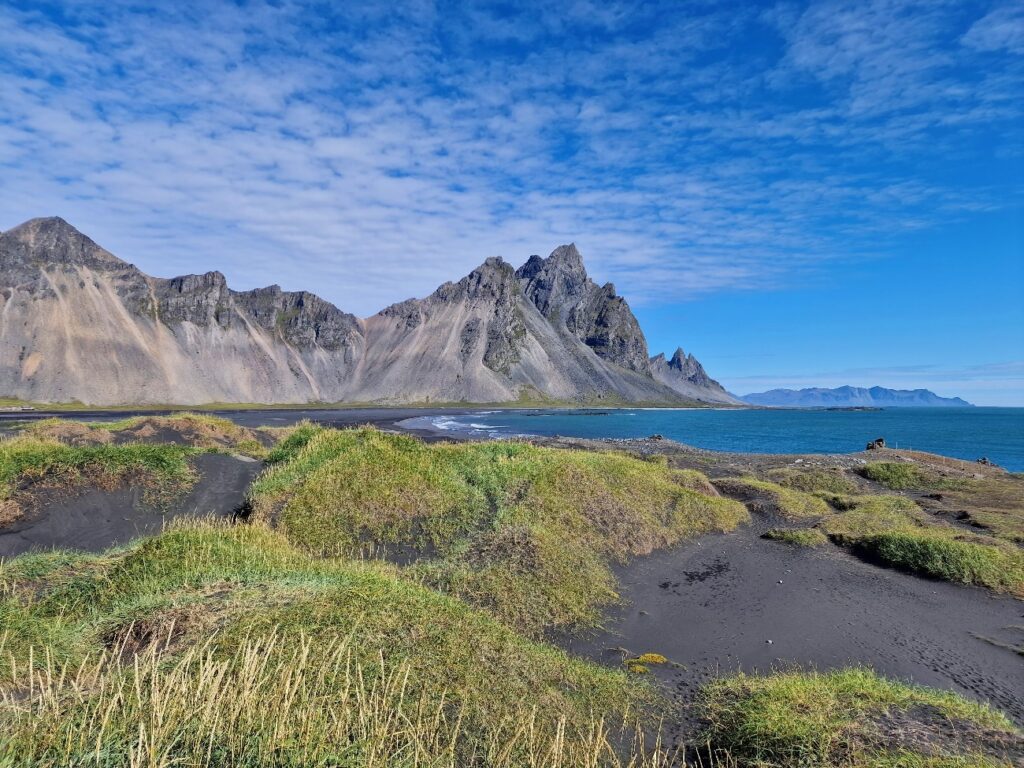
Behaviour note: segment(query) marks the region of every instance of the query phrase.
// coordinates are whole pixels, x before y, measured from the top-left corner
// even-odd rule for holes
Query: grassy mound
[[[0,573],[0,765],[382,765],[617,765],[611,744],[625,722],[628,745],[638,706],[654,703],[649,689],[626,674],[572,659],[557,649],[525,639],[477,609],[401,577],[385,563],[312,558],[266,527],[190,524],[104,556],[36,555],[16,559]]]
[[[432,585],[486,607],[507,623],[533,635],[549,628],[595,624],[602,608],[617,597],[610,564],[666,546],[698,533],[731,529],[748,517],[741,504],[692,489],[708,482],[701,475],[618,454],[550,449],[512,442],[427,445],[412,438],[367,429],[339,431],[305,427],[292,434],[269,456],[274,465],[255,481],[249,498],[256,518],[274,522],[295,543],[314,554],[332,556],[387,547],[426,558],[414,566],[419,577]]]
[[[751,477],[723,478],[713,480],[716,486],[722,493],[745,502],[753,511],[780,516],[787,519],[796,519],[820,517],[829,513],[829,506],[821,499],[799,490]]]
[[[1024,553],[1017,547],[993,537],[980,536],[950,525],[934,521],[911,500],[900,496],[855,496],[849,500],[853,509],[823,520],[819,526],[832,540],[877,563],[927,577],[986,587],[996,591],[1024,596]]]
[[[1024,553],[1009,547],[1002,547],[972,538],[959,537],[935,528],[891,531],[859,538],[854,544],[855,550],[886,565],[924,576],[953,582],[987,587],[996,591],[1012,593],[1024,597]]]
[[[947,510],[964,523],[1002,539],[1024,545],[1024,475],[1007,473],[978,479],[974,478],[960,483],[957,488],[943,491],[936,506]]]
[[[18,436],[0,441],[0,518],[15,519],[29,502],[32,492],[49,487],[112,487],[129,481],[144,486],[149,502],[157,504],[169,500],[192,485],[197,477],[188,460],[197,451],[186,446],[141,444],[74,446],[54,440],[30,436]]]
[[[925,464],[919,464],[908,461],[898,462],[871,462],[857,469],[862,476],[891,490],[952,490],[964,487],[970,482],[957,467],[957,472],[943,473],[936,468]]]
[[[878,676],[869,670],[855,668],[821,674],[793,672],[761,677],[741,675],[716,681],[704,690],[702,705],[712,746],[729,754],[736,765],[766,768],[797,766],[859,768],[934,768],[1010,766],[1024,751],[1024,738],[1002,714],[953,694],[901,684]]]
[[[788,468],[782,468],[768,471],[767,479],[784,487],[812,494],[823,494],[827,495],[842,494],[854,494],[858,492],[858,486],[840,469],[808,468],[804,469]]]
[[[269,428],[251,429],[242,427],[225,418],[204,414],[184,412],[165,416],[137,416],[114,421],[96,422],[84,422],[53,418],[34,422],[25,427],[24,432],[35,436],[81,446],[136,442],[156,444],[170,443],[181,444],[208,450],[223,450],[263,459],[281,431]]]

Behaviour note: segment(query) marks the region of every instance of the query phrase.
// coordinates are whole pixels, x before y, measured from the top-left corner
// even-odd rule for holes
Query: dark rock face
[[[517,309],[516,303],[519,298],[519,289],[514,269],[500,258],[492,257],[457,283],[445,283],[426,301],[427,305],[440,303],[453,304],[464,302],[474,309],[485,308],[490,317],[483,321],[479,318],[468,321],[463,328],[460,353],[465,361],[469,359],[481,336],[485,339],[482,361],[485,366],[496,372],[507,374],[520,359],[520,343],[527,332],[521,314]]]
[[[332,351],[351,348],[358,343],[361,332],[357,318],[340,310],[332,304],[309,292],[284,292],[278,285],[240,293],[232,293],[235,305],[267,331],[277,331],[291,345],[300,349],[318,347]]]
[[[599,287],[588,277],[578,250],[574,244],[556,248],[546,260],[534,255],[515,273],[523,293],[552,324],[563,327],[590,347],[599,357],[629,370],[644,374],[650,373],[646,340],[627,302],[617,294],[611,282]]]
[[[683,395],[701,401],[725,404],[740,404],[739,400],[727,392],[718,381],[714,380],[707,374],[702,365],[692,354],[687,355],[682,348],[678,348],[668,361],[663,353],[649,359],[653,377]]]
[[[178,277],[158,283],[154,291],[156,302],[158,319],[165,324],[171,325],[187,322],[203,327],[215,324],[225,328],[230,326],[232,318],[231,294],[227,286],[225,276],[218,272],[209,272],[202,275],[190,275]]]

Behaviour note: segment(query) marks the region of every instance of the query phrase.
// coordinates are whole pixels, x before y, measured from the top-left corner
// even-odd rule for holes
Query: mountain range
[[[973,405],[958,397],[950,398],[941,397],[926,389],[902,390],[890,389],[877,386],[869,388],[843,386],[836,388],[775,389],[765,392],[744,395],[742,400],[753,405],[781,407],[968,407]]]
[[[557,247],[547,258],[532,256],[519,268],[492,257],[459,281],[444,283],[428,297],[399,302],[368,318],[361,319],[306,291],[288,292],[277,286],[234,292],[220,272],[165,278],[152,277],[110,253],[60,218],[32,219],[0,235],[0,396],[39,402],[79,402],[96,405],[157,404],[350,402],[355,403],[499,402],[524,401],[741,404],[708,375],[693,355],[649,356],[646,339],[628,304],[610,283],[598,286],[588,275],[575,245]]]

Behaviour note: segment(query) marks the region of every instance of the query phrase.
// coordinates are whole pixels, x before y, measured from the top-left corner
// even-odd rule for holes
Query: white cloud
[[[127,3],[73,2],[60,26],[41,13],[0,8],[0,227],[37,215],[61,215],[124,258],[159,276],[219,268],[237,289],[270,283],[311,290],[363,315],[397,299],[424,294],[496,253],[513,261],[576,240],[598,279],[612,280],[635,303],[677,300],[705,292],[775,286],[828,260],[884,253],[892,233],[1015,201],[1006,188],[953,188],[917,171],[931,156],[963,149],[963,137],[982,130],[1001,138],[1020,115],[1020,63],[1010,59],[1017,16],[1004,9],[967,21],[947,3],[825,2],[762,14],[694,2],[688,8],[572,3],[560,15],[535,8],[508,18],[480,6],[462,14],[424,2],[393,9],[353,3],[315,10],[300,3],[183,3],[144,13]],[[781,35],[778,49],[748,50],[748,43]],[[974,55],[1004,57],[1004,68],[974,65]]]

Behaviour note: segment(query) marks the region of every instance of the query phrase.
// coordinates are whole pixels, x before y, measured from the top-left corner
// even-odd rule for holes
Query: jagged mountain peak
[[[650,358],[651,372],[655,379],[685,396],[704,401],[726,404],[741,404],[741,401],[730,394],[715,380],[708,375],[700,362],[692,353],[686,354],[682,347],[678,347],[668,360],[663,352]]]
[[[687,360],[696,360],[691,353],[688,358],[682,347],[677,347],[677,348],[670,359],[668,364],[672,367],[681,370],[683,369]]]
[[[559,312],[564,323],[565,311],[582,298],[589,288],[596,287],[589,278],[583,264],[582,257],[574,243],[557,247],[546,259],[534,255],[516,271],[516,276],[519,280],[524,294],[538,309],[546,317],[553,312]]]

